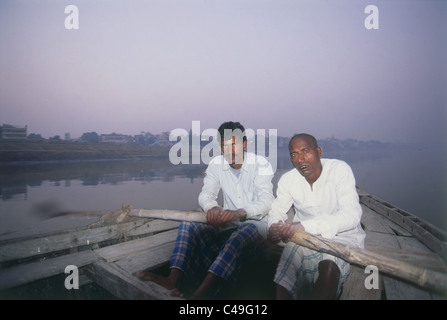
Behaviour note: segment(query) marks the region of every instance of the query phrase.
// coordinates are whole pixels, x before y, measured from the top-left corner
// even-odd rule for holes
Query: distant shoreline
[[[20,160],[4,161],[0,161],[0,167],[11,166],[30,166],[43,164],[48,165],[57,165],[90,163],[111,162],[116,162],[133,161],[131,160],[140,161],[138,160],[164,159],[164,156],[151,156],[149,157],[142,157],[120,158],[110,158],[88,159],[76,159],[54,160]]]
[[[118,145],[101,143],[71,142],[39,141],[24,140],[20,141],[14,141],[2,140],[0,143],[0,164],[10,164],[15,163],[19,164],[49,162],[67,162],[90,161],[146,159],[168,157],[169,153],[169,148],[161,146],[151,146],[122,144]]]

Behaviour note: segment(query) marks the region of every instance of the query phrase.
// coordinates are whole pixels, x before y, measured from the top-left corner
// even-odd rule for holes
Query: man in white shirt
[[[333,299],[338,297],[343,283],[349,274],[349,263],[339,258],[303,247],[289,241],[295,232],[304,231],[325,237],[334,241],[353,246],[363,248],[365,236],[360,224],[362,212],[355,184],[355,179],[351,169],[345,162],[334,159],[322,159],[322,150],[313,136],[306,134],[298,134],[291,138],[289,146],[290,157],[295,168],[283,175],[278,183],[277,196],[269,213],[268,224],[268,238],[275,243],[282,241],[286,244],[278,265],[274,280],[277,285],[277,299],[297,299],[308,297],[318,299]],[[293,206],[295,214],[292,222],[287,221],[287,212]]]
[[[234,282],[237,278],[242,265],[245,261],[254,257],[262,242],[267,236],[267,215],[274,199],[271,180],[273,176],[273,171],[269,162],[263,157],[245,151],[247,144],[244,127],[238,122],[225,122],[218,129],[218,138],[221,142],[222,155],[216,157],[209,163],[204,180],[204,184],[198,200],[207,218],[207,224],[192,222],[182,222],[179,229],[170,264],[170,273],[168,277],[164,277],[148,272],[140,272],[136,274],[140,279],[154,281],[171,290],[171,295],[184,297],[183,286],[186,280],[192,280],[195,289],[189,299],[200,299],[213,297],[216,291],[224,284]],[[222,208],[216,201],[220,190],[222,190],[224,203]]]

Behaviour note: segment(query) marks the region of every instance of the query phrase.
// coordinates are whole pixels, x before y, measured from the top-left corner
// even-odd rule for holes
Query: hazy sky
[[[0,5],[0,122],[28,127],[28,133],[38,133],[46,138],[67,133],[79,138],[84,132],[137,134],[143,131],[155,133],[181,128],[189,130],[193,121],[201,121],[201,129],[216,128],[224,121],[235,120],[252,129],[277,129],[279,135],[289,136],[297,132],[310,132],[320,139],[330,137],[369,140],[421,142],[428,138],[447,145],[447,35],[447,1],[408,1],[232,0],[103,0],[34,0],[1,0]],[[76,5],[79,11],[79,29],[66,30],[65,21],[70,14],[64,12],[67,5]],[[378,29],[367,29],[364,24],[370,13],[364,13],[368,4],[378,7]]]

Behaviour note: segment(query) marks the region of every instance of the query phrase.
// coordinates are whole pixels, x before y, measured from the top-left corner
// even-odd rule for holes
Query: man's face
[[[247,142],[242,139],[241,137],[234,136],[228,140],[222,140],[221,145],[221,150],[225,158],[230,165],[230,166],[240,168],[243,162],[243,154],[246,147]]]
[[[322,151],[320,147],[315,147],[309,138],[303,137],[298,137],[293,140],[290,145],[289,149],[291,160],[294,166],[299,172],[311,184],[318,179],[321,173],[322,169],[320,158],[321,160]]]

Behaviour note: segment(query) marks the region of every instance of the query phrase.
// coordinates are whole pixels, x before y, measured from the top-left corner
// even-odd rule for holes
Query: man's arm
[[[200,194],[199,193],[198,201],[200,206],[204,212],[208,212],[211,209],[215,207],[219,207],[218,202],[216,201],[219,191],[221,187],[219,179],[216,170],[215,166],[210,164],[207,168],[205,176],[203,182],[204,183]]]
[[[273,192],[273,186],[271,181],[273,177],[273,171],[270,163],[264,158],[258,157],[257,168],[255,172],[253,177],[254,191],[254,197],[256,200],[252,202],[245,205],[243,209],[246,211],[247,217],[266,214],[269,212],[272,203],[274,199]]]
[[[283,223],[288,219],[287,213],[292,205],[293,203],[293,199],[288,189],[286,176],[280,178],[278,184],[277,193],[277,197],[273,202],[270,209],[268,217],[268,226],[269,228],[274,224],[281,222]]]

